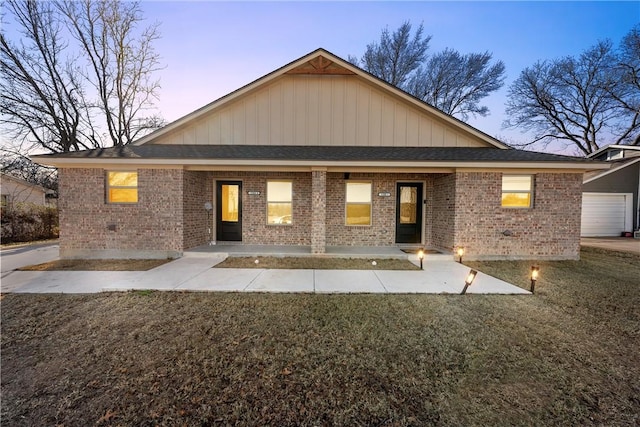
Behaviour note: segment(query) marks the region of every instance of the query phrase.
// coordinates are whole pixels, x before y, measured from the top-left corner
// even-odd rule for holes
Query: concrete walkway
[[[602,238],[594,237],[582,237],[580,242],[581,246],[596,247],[606,249],[640,254],[640,239],[629,238],[625,237],[600,237]]]
[[[342,293],[445,293],[458,294],[462,290],[466,276],[470,269],[451,260],[451,256],[426,258],[423,271],[343,270],[284,270],[211,268],[226,258],[225,254],[207,254],[207,256],[186,256],[148,271],[120,272],[108,272],[64,271],[42,272],[12,271],[2,277],[1,292],[30,293],[93,293],[107,291],[152,290],[193,291],[274,292]],[[479,273],[474,283],[468,289],[468,294],[529,294],[529,292],[501,280]],[[414,255],[409,260],[418,263]]]

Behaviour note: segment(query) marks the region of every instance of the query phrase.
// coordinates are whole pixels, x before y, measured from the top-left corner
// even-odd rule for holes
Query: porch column
[[[312,219],[311,250],[312,254],[321,254],[325,253],[326,241],[326,179],[327,173],[326,168],[312,168]]]

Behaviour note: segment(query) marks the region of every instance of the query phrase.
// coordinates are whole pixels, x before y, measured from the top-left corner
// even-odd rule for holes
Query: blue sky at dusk
[[[529,140],[518,131],[501,129],[508,85],[526,68],[538,60],[553,59],[567,55],[577,55],[601,39],[609,38],[617,45],[621,39],[640,19],[640,1],[606,2],[577,1],[539,2],[502,1],[446,2],[417,1],[405,2],[377,1],[320,2],[290,1],[283,2],[159,1],[142,0],[140,4],[147,23],[159,22],[161,37],[154,45],[165,67],[158,75],[161,81],[160,99],[156,104],[160,115],[169,123],[243,86],[320,47],[346,59],[348,55],[362,56],[368,43],[378,40],[384,26],[394,31],[407,19],[417,28],[423,22],[425,34],[432,35],[429,52],[434,53],[448,47],[464,53],[489,51],[506,65],[507,79],[503,88],[483,101],[490,109],[490,116],[468,119],[471,125],[508,143]],[[6,32],[18,37],[10,24]]]
[[[162,88],[158,107],[165,120],[172,121],[320,47],[346,59],[349,54],[361,57],[368,43],[379,39],[381,30],[386,26],[393,30],[409,19],[416,28],[422,21],[426,34],[431,34],[430,53],[449,47],[464,53],[488,51],[506,64],[507,82],[502,90],[485,100],[491,111],[490,117],[470,119],[470,124],[493,136],[499,136],[507,140],[525,138],[517,132],[502,130],[507,85],[518,76],[521,70],[539,60],[577,54],[601,39],[608,38],[617,44],[633,25],[640,21],[640,2],[212,2],[154,2],[148,1],[141,4],[147,19],[161,23],[162,39],[155,44],[167,68],[160,73]]]

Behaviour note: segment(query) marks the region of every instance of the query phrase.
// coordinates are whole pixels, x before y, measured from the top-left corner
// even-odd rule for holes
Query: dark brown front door
[[[396,195],[396,243],[421,243],[422,225],[423,187],[423,183],[398,183]]]
[[[242,241],[242,181],[217,181],[216,204],[216,239],[219,241]]]

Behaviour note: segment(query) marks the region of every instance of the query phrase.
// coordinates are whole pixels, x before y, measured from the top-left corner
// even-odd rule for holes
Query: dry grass
[[[393,259],[381,259],[333,258],[307,257],[230,257],[221,263],[216,265],[214,268],[254,268],[277,269],[312,269],[359,270],[419,270],[419,268],[407,260]],[[259,262],[255,263],[256,258]],[[376,264],[371,264],[375,261]]]
[[[64,260],[55,260],[50,262],[34,265],[19,268],[18,271],[146,271],[164,264],[171,261],[170,259],[80,259],[66,259]]]
[[[154,425],[393,426],[577,425],[636,426],[640,421],[640,336],[640,257],[587,249],[580,262],[543,262],[535,296],[466,295],[340,295],[142,292],[119,294],[74,295],[8,294],[2,299],[1,410],[3,425],[20,426]],[[526,277],[530,262],[494,262],[473,265],[528,288]]]

